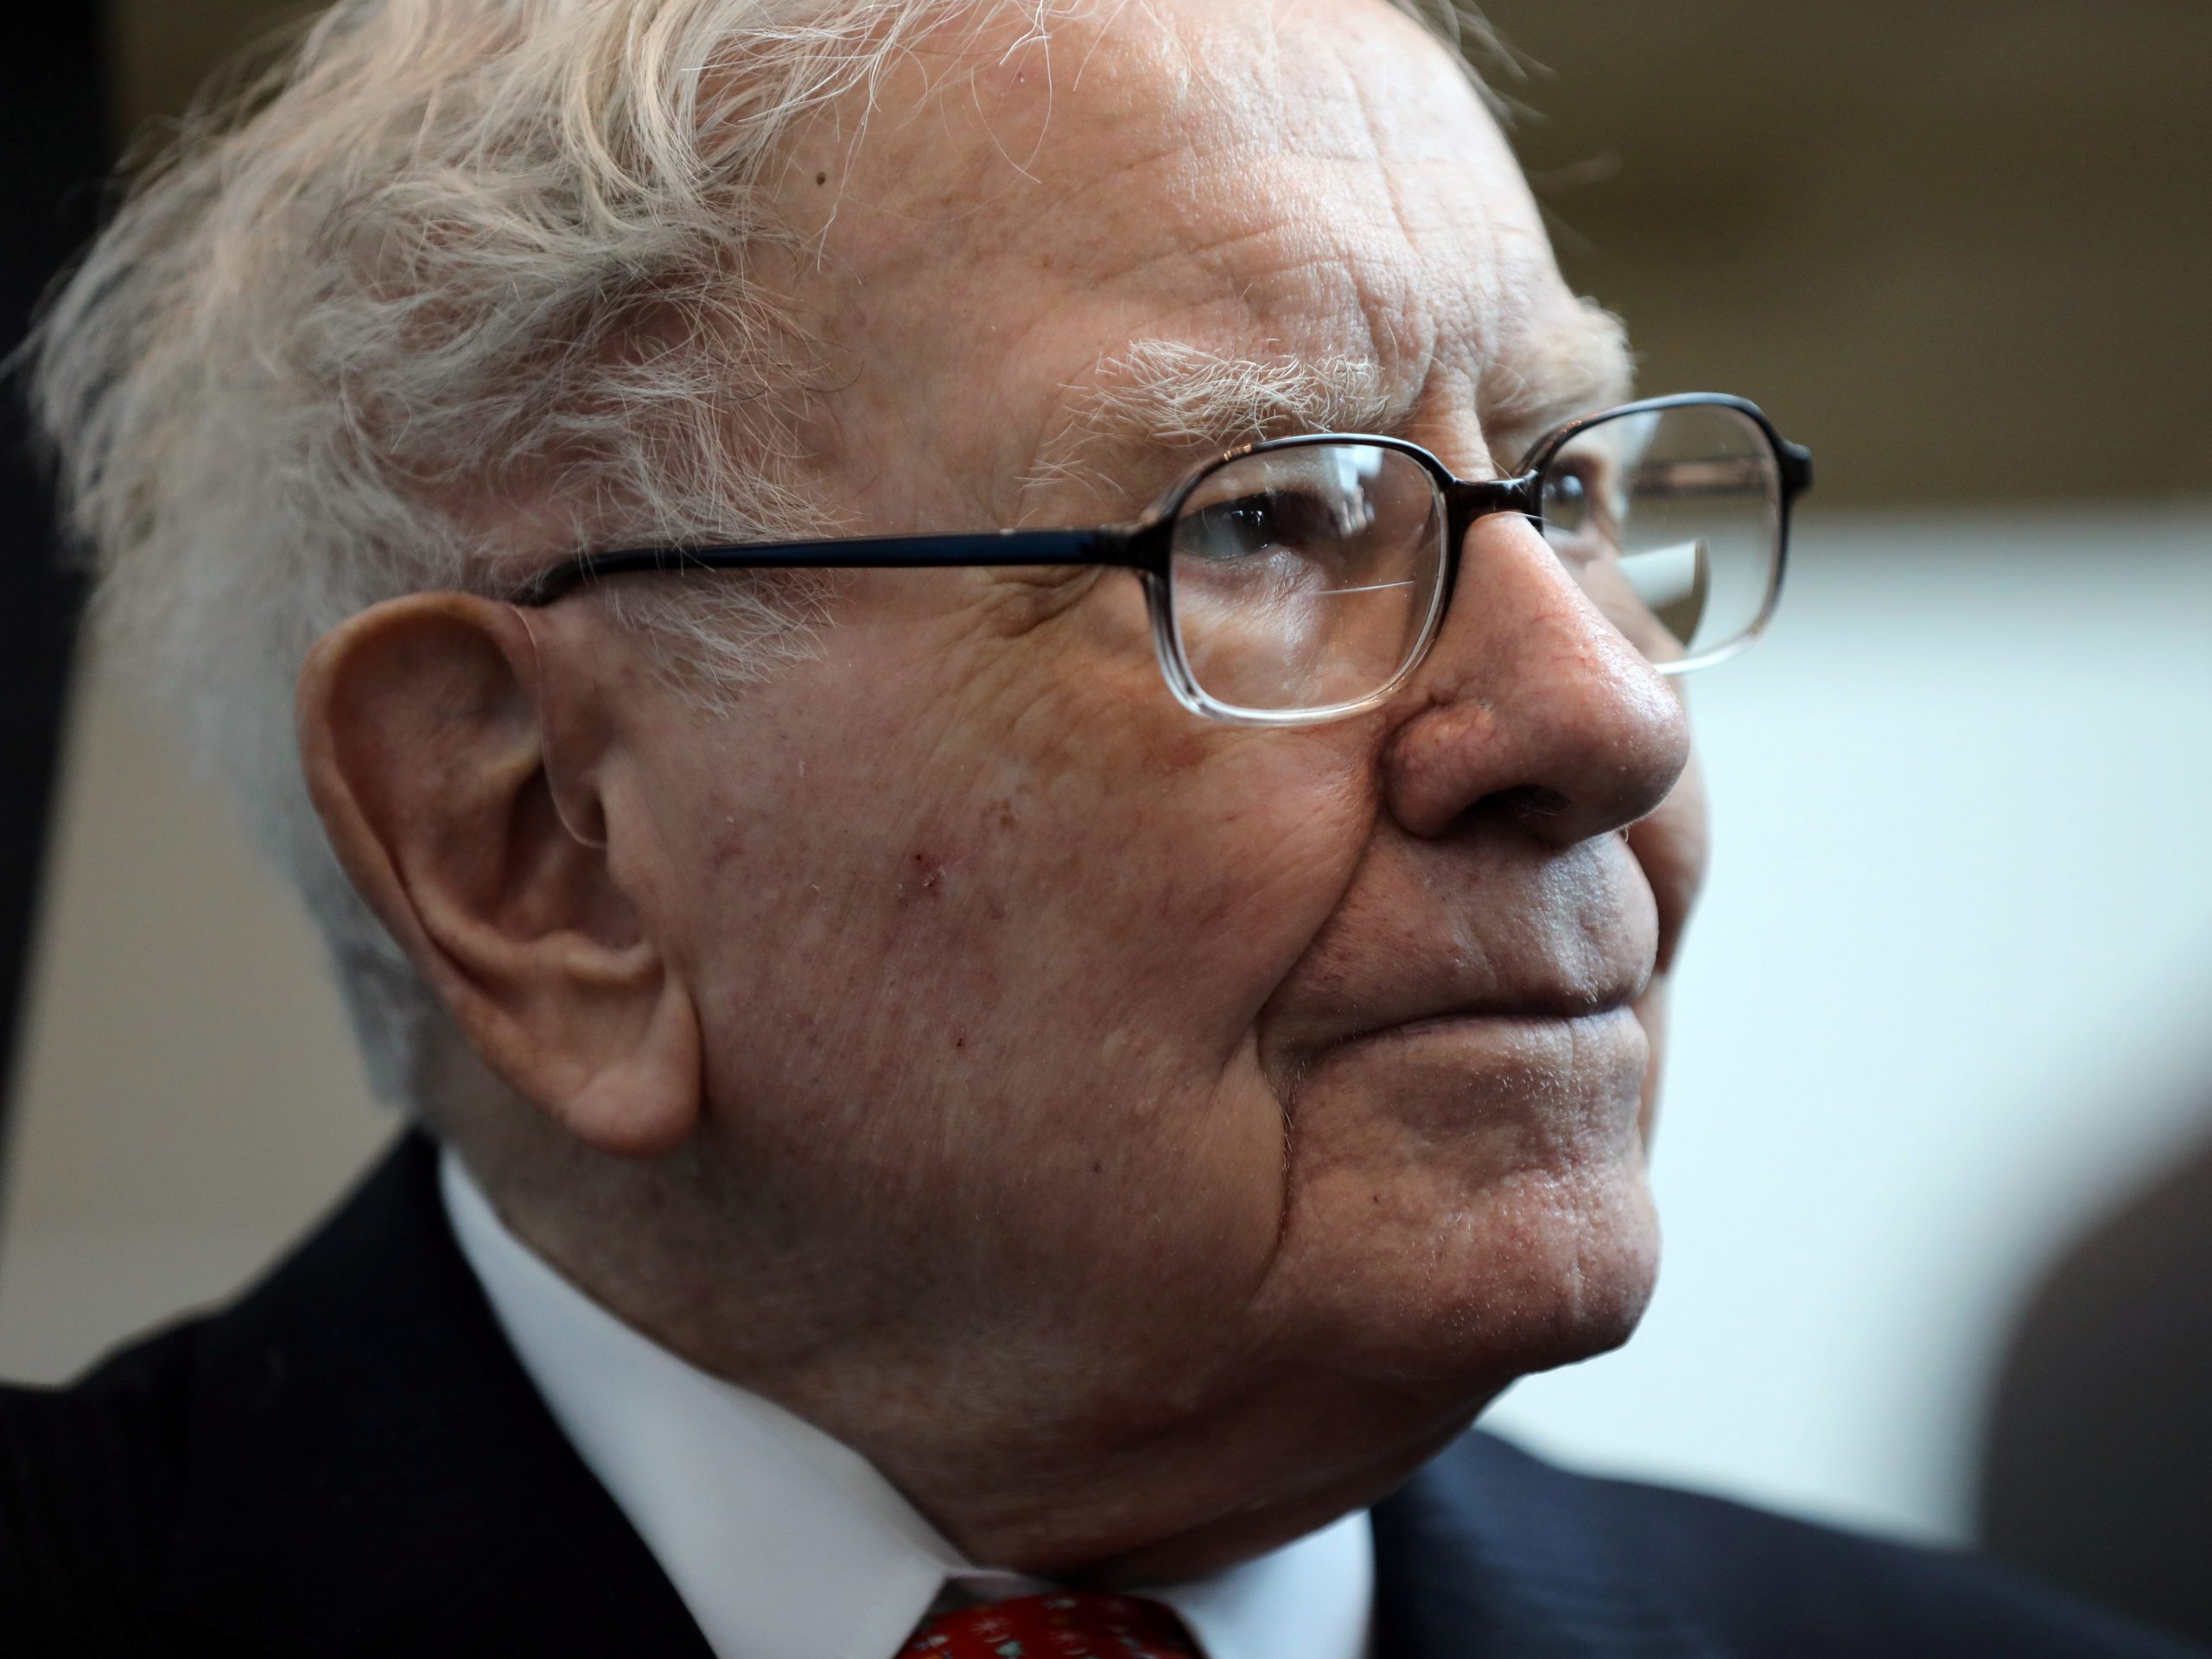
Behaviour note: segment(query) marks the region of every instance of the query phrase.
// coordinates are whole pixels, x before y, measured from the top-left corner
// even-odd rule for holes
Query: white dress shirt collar
[[[450,1150],[442,1159],[442,1196],[460,1246],[515,1352],[567,1437],[642,1538],[720,1659],[891,1659],[948,1587],[986,1599],[1031,1592],[1047,1586],[968,1563],[866,1459],[774,1404],[699,1370],[607,1313],[514,1237]],[[1144,1592],[1175,1609],[1211,1659],[1362,1659],[1367,1649],[1374,1576],[1371,1527],[1362,1511],[1269,1554],[1202,1580]]]

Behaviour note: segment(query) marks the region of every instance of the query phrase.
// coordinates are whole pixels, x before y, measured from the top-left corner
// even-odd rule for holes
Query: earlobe
[[[348,620],[318,643],[302,674],[297,701],[306,780],[335,851],[354,884],[429,981],[483,1059],[507,1084],[582,1141],[613,1156],[652,1157],[671,1151],[688,1136],[698,1113],[700,1042],[690,995],[634,899],[616,880],[611,815],[588,783],[563,780],[576,800],[558,801],[546,761],[546,731],[596,746],[579,767],[588,777],[618,740],[590,730],[590,685],[550,683],[527,624],[511,607],[468,595],[435,593],[395,600]],[[602,833],[588,842],[567,827],[582,815]],[[577,707],[552,707],[556,692]]]
[[[610,1155],[648,1159],[671,1154],[684,1142],[695,1124],[701,1066],[701,1049],[696,1011],[686,987],[664,974],[642,1037],[593,1072],[552,1105],[556,1116],[572,1134]],[[671,1109],[678,1103],[686,1103],[690,1109]]]

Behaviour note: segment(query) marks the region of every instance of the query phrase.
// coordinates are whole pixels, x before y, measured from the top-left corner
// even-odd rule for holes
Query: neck
[[[1411,1391],[1389,1394],[1304,1368],[1286,1366],[1192,1406],[1066,1363],[1048,1344],[1028,1354],[1003,1332],[910,1330],[897,1307],[855,1306],[850,1277],[834,1298],[793,1270],[804,1254],[727,1219],[737,1214],[681,1156],[649,1165],[595,1160],[518,1179],[512,1163],[483,1185],[511,1230],[579,1289],[632,1328],[696,1367],[775,1402],[865,1457],[969,1560],[1045,1578],[1111,1586],[1169,1583],[1211,1573],[1267,1552],[1380,1498],[1462,1429],[1472,1414],[1461,1395],[1446,1402]]]

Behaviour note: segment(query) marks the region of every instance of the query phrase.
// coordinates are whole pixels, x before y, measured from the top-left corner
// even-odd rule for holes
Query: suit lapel
[[[1619,1553],[1619,1547],[1587,1510],[1580,1483],[1484,1433],[1467,1435],[1375,1510],[1377,1579],[1376,1659],[1719,1659],[1725,1649],[1708,1630],[1677,1609]]]
[[[450,1236],[436,1191],[435,1147],[410,1135],[315,1238],[235,1309],[207,1327],[183,1433],[187,1473],[180,1523],[161,1583],[163,1610],[190,1624],[278,1653],[339,1656],[423,1651],[601,1659],[610,1654],[709,1659],[705,1642],[642,1543],[566,1442],[509,1350]]]

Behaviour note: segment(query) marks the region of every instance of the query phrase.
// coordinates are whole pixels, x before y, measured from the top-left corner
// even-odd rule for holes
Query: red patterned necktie
[[[1197,1649],[1173,1612],[1156,1602],[1115,1594],[1071,1592],[1031,1596],[959,1610],[928,1619],[900,1652],[898,1659],[1199,1659]]]

